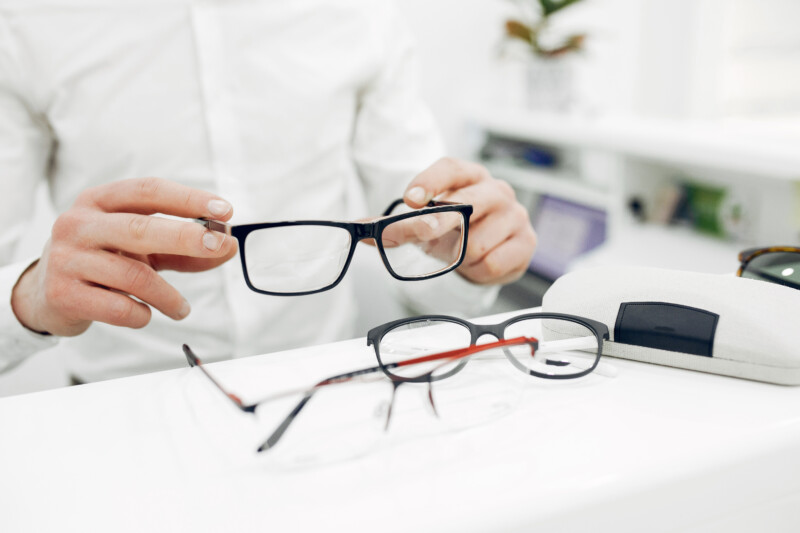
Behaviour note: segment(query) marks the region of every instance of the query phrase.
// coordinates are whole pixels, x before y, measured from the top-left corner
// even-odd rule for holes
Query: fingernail
[[[182,319],[189,315],[189,314],[191,310],[190,304],[185,299],[182,304],[181,308],[178,313],[178,319]]]
[[[407,191],[406,198],[417,204],[421,204],[426,203],[427,194],[424,188],[416,186]]]
[[[219,250],[225,237],[224,235],[214,232],[209,231],[204,234],[202,238],[203,244],[207,249],[211,251],[215,251]]]
[[[223,200],[218,199],[214,199],[209,201],[207,207],[210,214],[216,216],[223,216],[229,213],[232,207],[229,203]]]

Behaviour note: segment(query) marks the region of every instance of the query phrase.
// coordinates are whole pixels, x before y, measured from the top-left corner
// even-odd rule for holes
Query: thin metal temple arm
[[[210,230],[219,232],[229,236],[232,235],[232,225],[222,222],[214,220],[204,219],[195,219],[194,221],[200,224],[206,228]]]
[[[190,366],[199,368],[202,372],[215,386],[219,390],[238,408],[243,411],[249,413],[254,413],[258,403],[246,404],[236,395],[227,391],[205,368],[200,359],[198,358],[187,344],[183,344],[183,351]]]
[[[381,372],[381,366],[376,366],[338,375],[322,380],[311,388],[305,391],[305,395],[295,407],[290,412],[277,428],[257,450],[259,452],[265,451],[275,446],[292,423],[318,390],[325,386],[350,382],[354,379],[360,377]],[[379,375],[382,379],[383,374]]]
[[[321,381],[308,390],[300,401],[262,445],[258,449],[259,453],[275,446],[291,424],[318,390],[324,386],[348,382],[358,377],[379,372],[383,369],[379,366],[363,369],[331,377]],[[406,361],[387,364],[383,367],[389,370],[399,367],[446,359],[459,359],[481,351],[490,349],[500,346],[506,346],[527,344],[531,346],[532,355],[538,345],[538,341],[534,338],[521,337],[480,345],[474,345],[464,349],[455,350],[424,356]],[[388,412],[386,423],[387,428],[391,417],[391,411]],[[393,381],[395,391],[402,382]],[[435,413],[436,409],[429,391],[430,401]]]

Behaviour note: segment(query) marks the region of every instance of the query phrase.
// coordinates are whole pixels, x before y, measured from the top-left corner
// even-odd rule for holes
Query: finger
[[[442,237],[454,231],[461,235],[464,218],[462,214],[454,211],[444,211],[444,212],[420,214],[416,216],[402,219],[385,226],[381,234],[381,241],[385,247],[392,247],[408,243],[428,242]]]
[[[464,262],[468,265],[479,262],[493,249],[504,242],[518,235],[529,242],[530,249],[527,253],[527,260],[532,255],[536,242],[534,233],[529,221],[529,215],[527,209],[516,203],[504,210],[496,211],[470,226],[470,230]]]
[[[237,248],[234,246],[229,253],[224,256],[216,258],[198,258],[167,254],[156,254],[149,256],[149,261],[154,270],[160,271],[165,270],[170,270],[184,272],[199,272],[213,269],[226,262],[236,255]],[[235,238],[233,241],[235,246]]]
[[[493,178],[470,186],[465,187],[444,196],[447,200],[473,205],[473,213],[470,218],[471,227],[487,216],[494,212],[506,211],[514,208],[519,205],[513,189],[505,182]]]
[[[72,288],[62,301],[61,307],[64,314],[81,320],[104,322],[113,325],[134,328],[141,328],[149,323],[151,316],[151,309],[143,303],[136,301],[132,298],[109,289],[95,286],[87,282],[72,285]]]
[[[236,245],[233,238],[218,232],[207,230],[199,224],[174,220],[152,216],[123,213],[110,213],[99,215],[89,216],[87,223],[80,230],[91,246],[128,252],[132,254],[168,254],[202,258],[223,257],[235,252]]]
[[[417,208],[425,206],[428,202],[436,196],[446,192],[460,189],[491,178],[490,174],[483,166],[476,163],[449,158],[443,158],[415,177],[408,186],[404,195],[404,200],[409,206]]]
[[[528,266],[530,258],[529,244],[519,237],[515,237],[504,242],[494,248],[478,262],[471,265],[463,266],[458,269],[459,273],[472,282],[485,284],[494,283],[504,284],[512,282],[522,277]]]
[[[84,280],[129,294],[157,309],[165,315],[177,320],[185,318],[190,313],[190,307],[188,303],[177,290],[168,283],[149,265],[122,255],[106,251],[96,251],[88,253],[78,254],[70,266],[81,275]]]
[[[123,212],[143,214],[159,213],[189,218],[210,218],[223,221],[229,220],[233,213],[231,204],[214,194],[160,178],[135,178],[101,185],[87,190],[79,198],[76,204],[95,206],[106,212]]]

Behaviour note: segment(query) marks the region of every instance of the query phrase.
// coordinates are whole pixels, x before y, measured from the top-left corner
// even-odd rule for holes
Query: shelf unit
[[[540,194],[546,194],[571,199],[576,202],[589,206],[604,209],[611,205],[613,199],[608,191],[603,188],[584,183],[578,175],[566,172],[541,170],[534,167],[524,168],[509,162],[501,162],[487,161],[485,166],[494,176],[501,177],[518,190]]]
[[[536,113],[524,110],[503,108],[489,108],[470,115],[473,122],[484,130],[502,135],[554,145],[596,149],[602,151],[687,166],[702,167],[791,181],[800,181],[800,118],[796,121],[771,121],[739,120],[718,121],[651,119],[607,116],[591,117],[553,113]]]
[[[539,113],[516,109],[486,108],[471,114],[470,125],[482,133],[531,142],[569,155],[573,165],[557,169],[518,165],[505,161],[485,161],[486,165],[495,177],[508,181],[533,211],[536,195],[547,194],[606,211],[608,218],[608,237],[606,243],[572,263],[570,269],[592,266],[629,264],[714,273],[732,272],[737,267],[737,251],[755,244],[791,244],[800,240],[800,121],[768,122],[733,120],[715,122],[602,116],[598,117]],[[664,184],[691,181],[724,188],[744,201],[750,221],[750,231],[735,240],[724,240],[697,233],[689,229],[644,223],[635,220],[626,206],[631,196],[643,199],[646,205],[654,205],[659,190]]]

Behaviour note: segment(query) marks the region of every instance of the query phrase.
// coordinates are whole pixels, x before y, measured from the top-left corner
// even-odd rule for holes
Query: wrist
[[[35,300],[35,286],[36,268],[39,263],[38,259],[26,268],[20,276],[12,290],[11,297],[11,307],[13,313],[22,326],[35,333],[43,335],[52,335],[36,322],[36,314],[33,308],[33,303]]]

